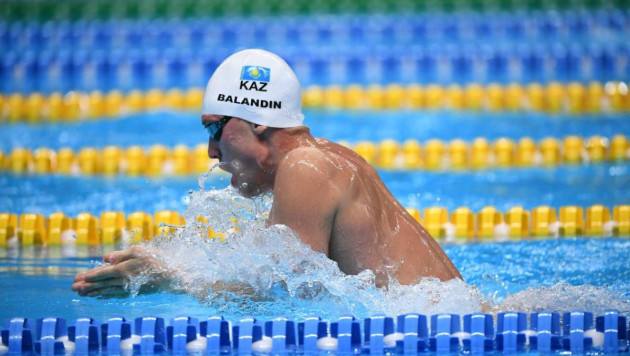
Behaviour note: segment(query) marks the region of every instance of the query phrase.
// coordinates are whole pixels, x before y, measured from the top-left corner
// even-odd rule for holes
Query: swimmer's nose
[[[220,150],[218,147],[218,143],[214,142],[212,139],[209,141],[208,148],[208,156],[212,159],[218,159],[220,160],[222,155]]]

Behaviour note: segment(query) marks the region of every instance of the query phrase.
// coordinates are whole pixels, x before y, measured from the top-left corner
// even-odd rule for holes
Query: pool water
[[[305,122],[315,137],[324,137],[333,141],[346,141],[354,144],[363,140],[377,142],[386,139],[402,142],[408,139],[416,139],[422,142],[432,139],[450,140],[459,139],[470,141],[478,137],[483,137],[490,141],[503,137],[517,140],[526,136],[538,140],[547,137],[562,138],[568,135],[579,135],[585,137],[599,135],[609,138],[613,135],[630,132],[630,122],[624,113],[602,113],[578,115],[525,112],[461,112],[446,110],[377,110],[373,111],[315,110],[305,110]],[[202,128],[200,117],[197,112],[154,111],[150,113],[130,115],[114,119],[38,124],[18,123],[4,124],[1,133],[0,150],[7,152],[16,147],[30,148],[47,147],[53,149],[68,147],[74,150],[88,146],[100,148],[110,145],[124,146],[139,145],[146,148],[157,143],[172,147],[178,144],[194,145],[207,142],[207,134]]]
[[[514,206],[521,206],[530,210],[543,204],[557,208],[568,205],[589,206],[596,204],[617,205],[628,203],[630,192],[627,188],[630,184],[630,163],[606,163],[597,165],[560,167],[552,170],[547,168],[534,168],[503,170],[499,169],[476,172],[443,173],[437,172],[406,172],[379,171],[380,175],[396,198],[406,207],[420,209],[435,206],[445,207],[450,211],[465,205],[475,212],[490,204],[503,212]],[[47,216],[56,211],[62,211],[71,216],[84,212],[89,212],[96,215],[104,211],[121,211],[127,214],[140,210],[152,213],[161,210],[184,211],[190,190],[199,188],[195,176],[154,178],[136,177],[93,177],[89,179],[69,176],[29,176],[1,175],[0,182],[2,211],[11,211],[19,214],[29,212],[41,213]],[[224,188],[229,185],[229,176],[225,174],[215,174],[206,183],[206,187]]]
[[[43,213],[61,207],[80,210],[90,206],[95,210],[116,208],[128,212],[147,206],[161,185],[169,186],[175,205],[167,208],[184,210],[188,222],[201,213],[217,230],[226,231],[230,216],[237,218],[239,230],[228,237],[226,243],[199,238],[193,226],[187,226],[172,238],[157,238],[146,246],[161,251],[170,266],[179,270],[182,276],[182,294],[165,293],[106,300],[79,297],[68,288],[75,273],[100,265],[101,248],[69,247],[43,249],[36,247],[2,251],[2,280],[8,282],[1,292],[5,305],[0,316],[6,320],[19,310],[22,316],[35,317],[47,314],[71,319],[87,315],[99,319],[122,314],[128,318],[157,314],[168,319],[182,314],[198,317],[219,314],[233,321],[252,314],[261,319],[269,319],[281,315],[298,320],[314,315],[330,320],[349,314],[362,318],[377,314],[398,315],[409,312],[432,314],[444,312],[463,314],[482,311],[495,313],[510,310],[531,312],[543,310],[564,311],[582,309],[600,313],[612,308],[624,313],[630,311],[630,264],[626,258],[630,240],[622,238],[569,238],[444,245],[445,251],[459,269],[465,281],[440,282],[428,279],[412,286],[400,286],[393,283],[387,291],[375,288],[371,273],[347,277],[326,257],[312,251],[289,232],[265,227],[260,216],[270,205],[269,196],[250,200],[237,196],[223,177],[211,174],[201,190],[194,178],[170,180],[123,179],[109,180],[99,178],[90,180],[94,191],[120,198],[102,201],[88,198],[85,204],[84,184],[77,184],[81,178],[63,177],[5,177],[6,181],[32,189],[34,197],[48,190],[50,180],[66,180],[63,198],[52,196],[51,201],[59,200],[58,205],[40,204]],[[406,172],[405,180],[420,190],[426,185],[426,179],[438,181],[441,176],[451,177],[447,181],[452,188],[433,190],[437,201],[428,198],[422,204],[454,202],[471,184],[455,184],[456,180],[471,181],[470,176]],[[254,287],[255,295],[215,292],[206,287],[217,280],[246,282]],[[516,172],[509,170],[482,173],[477,179],[480,188],[497,182],[497,175],[508,181],[510,174],[537,179],[539,168]],[[609,175],[612,165],[579,167],[581,175],[595,180],[614,181]],[[381,172],[395,195],[405,197],[405,191],[396,183],[395,172]],[[519,197],[528,196],[530,204],[536,205],[535,192],[543,189],[532,183],[524,185],[530,190]],[[22,296],[42,294],[46,290],[46,302],[33,304],[33,300]],[[589,199],[600,199],[610,185],[601,185]],[[492,194],[487,198],[476,198],[478,204],[496,203],[498,195]],[[548,179],[559,180],[567,174],[562,169],[554,171]],[[112,192],[103,193],[100,184],[111,185]],[[577,195],[584,183],[572,187]],[[128,205],[108,205],[122,200]],[[564,204],[563,195],[555,203]],[[160,207],[160,200],[162,195],[153,203]],[[36,206],[23,207],[28,212]]]
[[[393,194],[406,207],[421,209],[431,206],[441,206],[451,210],[465,205],[476,211],[487,205],[493,205],[502,212],[517,204],[529,210],[542,204],[558,208],[565,205],[590,206],[594,204],[614,205],[627,204],[630,199],[630,178],[628,161],[521,168],[449,171],[403,170],[380,170],[380,174]],[[306,111],[306,121],[314,136],[353,143],[365,140],[376,142],[390,138],[400,143],[412,137],[423,142],[435,138],[445,141],[460,138],[470,142],[478,136],[491,141],[502,136],[516,140],[527,136],[537,140],[547,137],[561,138],[567,135],[611,137],[616,134],[630,132],[630,121],[622,114],[574,115],[544,115],[524,112],[507,114],[487,113],[465,113],[446,111],[404,111],[361,112],[335,111]],[[32,175],[16,176],[2,173],[0,177],[0,211],[40,213],[46,215],[56,211],[63,211],[72,216],[85,211],[95,214],[109,210],[122,211],[127,214],[140,210],[156,211],[166,209],[184,211],[187,192],[198,187],[195,176],[158,177],[98,176],[88,178],[58,175]],[[100,149],[111,144],[124,148],[137,144],[145,149],[158,143],[170,147],[180,144],[190,147],[206,142],[207,138],[196,113],[178,113],[161,111],[117,119],[58,124],[52,123],[36,125],[22,124],[5,124],[0,132],[0,149],[48,147],[57,150],[63,146],[77,150],[88,146]],[[230,184],[226,174],[216,174],[209,178],[206,187],[222,188]]]
[[[290,294],[279,284],[262,291],[258,298],[199,299],[187,294],[157,294],[106,300],[79,297],[69,289],[73,276],[79,272],[95,266],[101,250],[78,251],[74,257],[62,257],[65,252],[51,248],[47,251],[23,249],[15,254],[3,251],[0,260],[0,277],[3,287],[0,291],[3,306],[0,310],[0,321],[17,316],[33,318],[48,316],[64,317],[68,320],[88,316],[101,320],[116,315],[123,315],[129,319],[149,315],[157,315],[167,318],[183,315],[202,317],[219,314],[232,321],[251,314],[266,321],[280,315],[299,320],[315,315],[331,321],[349,313],[361,318],[378,314],[397,315],[409,312],[432,314],[442,312],[463,314],[479,311],[479,300],[488,301],[492,306],[491,311],[519,310],[529,312],[544,310],[562,311],[579,309],[602,313],[611,307],[625,313],[630,312],[630,267],[627,257],[630,241],[626,239],[602,239],[573,238],[569,239],[473,244],[445,246],[445,251],[459,269],[465,281],[478,289],[480,296],[464,285],[448,284],[426,281],[415,287],[386,291],[369,288],[352,295],[324,294],[310,298],[301,298]],[[434,304],[427,301],[427,296],[436,297],[438,302]],[[39,295],[37,303],[28,296]]]
[[[530,138],[539,143],[550,136],[559,142],[573,134],[586,141],[597,134],[605,147],[613,136],[629,134],[627,81],[630,76],[627,35],[630,24],[628,1],[511,1],[298,0],[178,1],[20,1],[7,1],[0,8],[0,158],[18,148],[73,149],[138,146],[146,150],[154,145],[195,147],[208,141],[197,111],[155,111],[67,121],[26,123],[44,118],[99,111],[101,90],[108,109],[119,110],[117,99],[126,101],[124,112],[145,98],[147,107],[175,104],[179,91],[202,87],[222,59],[242,48],[264,48],[279,54],[292,66],[306,91],[305,117],[313,135],[356,147],[361,142],[420,140],[423,145],[431,139],[464,141]],[[174,292],[138,295],[141,286],[152,279],[148,272],[128,280],[129,295],[115,300],[80,297],[69,289],[76,274],[103,264],[101,254],[128,246],[29,246],[0,248],[0,330],[12,317],[60,317],[78,325],[78,318],[91,317],[102,322],[114,317],[158,316],[167,319],[184,315],[204,319],[218,314],[233,322],[250,315],[265,321],[282,315],[298,322],[315,315],[333,323],[350,314],[361,319],[383,314],[395,317],[407,313],[491,313],[499,329],[504,311],[541,312],[586,310],[601,315],[612,309],[630,315],[630,237],[590,236],[511,239],[439,239],[444,249],[464,278],[443,283],[429,277],[407,287],[391,280],[387,289],[376,288],[371,270],[349,277],[340,271],[336,263],[306,246],[287,227],[264,225],[272,196],[245,199],[234,192],[225,173],[151,176],[14,173],[0,169],[0,213],[51,215],[58,211],[72,217],[85,212],[98,216],[105,211],[154,213],[161,210],[177,211],[188,223],[140,245],[157,254],[166,266],[179,272]],[[538,207],[591,206],[600,204],[608,208],[630,204],[630,153],[625,145],[620,159],[548,166],[428,169],[378,168],[379,176],[404,207],[416,209],[466,207],[476,213],[489,206],[503,213],[518,205],[529,211]],[[420,85],[427,90],[425,105],[444,107],[439,110],[324,110],[315,108],[339,105],[326,99],[364,100],[365,107],[381,107],[369,90],[391,84]],[[494,111],[508,103],[490,104],[490,84],[500,84],[499,95],[518,102],[521,111]],[[352,83],[363,86],[365,98],[332,95]],[[217,281],[249,285],[250,293],[241,294],[214,287]],[[225,241],[205,238],[208,226],[196,222],[201,215],[215,231],[225,232]],[[620,339],[628,356],[627,338],[618,339],[606,322],[610,354]],[[428,95],[432,83],[447,91],[445,100]],[[567,114],[586,103],[593,114]],[[484,107],[489,110],[448,111],[448,107]],[[438,354],[469,354],[471,350],[438,350]],[[560,353],[582,353],[580,346],[565,347]],[[308,99],[324,87],[322,103]],[[564,336],[576,329],[563,318]],[[131,90],[141,90],[138,100],[131,102]],[[440,329],[448,344],[454,333]],[[484,92],[472,90],[475,84],[485,87]],[[521,95],[508,90],[515,83]],[[13,342],[22,330],[11,331]],[[0,342],[0,355],[8,350]]]
[[[103,251],[99,249],[71,250],[39,249],[1,250],[3,287],[0,291],[5,306],[0,313],[0,320],[17,315],[35,317],[50,315],[72,318],[89,315],[98,319],[123,312],[128,318],[150,314],[168,317],[182,314],[200,316],[218,313],[230,318],[252,315],[270,318],[277,315],[300,318],[315,314],[332,319],[350,313],[360,318],[379,313],[394,315],[411,311],[427,313],[448,312],[464,314],[486,308],[490,311],[515,310],[525,311],[586,309],[597,312],[610,308],[630,311],[630,263],[627,258],[629,240],[621,238],[571,238],[444,245],[446,252],[461,272],[466,283],[441,284],[431,280],[409,287],[400,286],[384,292],[373,287],[368,276],[350,277],[349,281],[332,265],[324,264],[320,271],[294,278],[290,277],[291,267],[267,259],[267,255],[307,255],[306,259],[293,262],[319,261],[320,256],[308,252],[288,234],[266,231],[254,222],[243,227],[268,238],[285,240],[284,250],[268,251],[262,242],[250,241],[259,249],[245,251],[236,258],[228,247],[207,246],[188,238],[168,246],[174,261],[192,245],[205,252],[190,263],[186,273],[202,281],[222,273],[236,280],[244,280],[253,275],[269,275],[268,279],[258,281],[256,298],[229,295],[219,298],[207,293],[161,294],[111,300],[80,298],[69,289],[74,275],[98,264]],[[420,209],[436,205],[452,210],[465,205],[475,212],[490,204],[502,212],[518,205],[530,210],[543,204],[556,208],[568,205],[588,207],[594,204],[617,205],[630,202],[630,162],[621,161],[542,167],[491,169],[475,171],[378,170],[393,195],[406,207]],[[0,179],[0,210],[20,214],[29,212],[47,215],[61,210],[71,217],[83,212],[120,211],[127,214],[138,211],[174,210],[194,216],[200,212],[221,225],[220,212],[235,202],[228,192],[229,175],[212,172],[203,185],[203,192],[195,175],[162,177],[31,175],[1,174]],[[438,138],[445,140],[506,137],[517,139],[526,136],[538,139],[548,136],[559,137],[569,134],[610,136],[630,130],[630,122],[622,115],[604,114],[595,116],[543,115],[528,113],[507,114],[397,111],[368,112],[310,111],[305,115],[314,135],[349,142]],[[88,146],[92,147],[164,144],[171,147],[177,144],[193,146],[206,140],[197,115],[193,113],[155,112],[118,119],[68,124],[6,124],[0,134],[4,147],[70,147],[76,150]],[[209,206],[199,205],[199,196],[213,193],[228,194],[221,205]],[[207,261],[218,259],[236,267],[228,273]],[[34,303],[23,295],[39,295],[46,290],[46,303]],[[248,241],[243,233],[233,240]],[[166,249],[158,242],[151,247]],[[225,247],[225,257],[218,254]],[[299,283],[313,281],[305,287]]]

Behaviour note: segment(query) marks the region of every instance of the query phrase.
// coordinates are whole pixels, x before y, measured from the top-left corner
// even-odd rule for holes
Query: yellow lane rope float
[[[387,139],[380,142],[361,141],[352,145],[346,142],[339,143],[354,150],[368,162],[381,169],[404,170],[480,170],[492,168],[530,167],[535,166],[550,167],[562,164],[583,164],[607,161],[623,161],[630,158],[630,145],[626,136],[619,134],[609,138],[596,135],[587,138],[571,135],[560,138],[547,137],[537,141],[527,137],[516,140],[505,138],[490,140],[479,137],[470,142],[458,139],[447,141],[433,139],[422,142],[412,139],[402,142]],[[18,147],[7,153],[0,151],[0,170],[17,174],[111,175],[124,174],[132,176],[166,176],[196,174],[205,173],[216,161],[209,159],[207,153],[207,144],[199,144],[194,147],[178,145],[173,148],[155,144],[147,149],[137,146],[124,147],[108,146],[102,149],[87,147],[74,151],[68,148],[54,150],[43,147],[33,150]]]
[[[611,209],[599,203],[588,207],[572,206],[563,206],[557,209],[547,206],[540,206],[529,210],[517,205],[503,212],[492,206],[487,206],[476,212],[468,207],[460,207],[450,212],[444,207],[428,207],[422,210],[408,207],[407,212],[425,227],[428,232],[436,239],[443,242],[502,241],[509,240],[551,238],[583,236],[594,237],[619,236],[630,236],[630,205],[616,205]],[[26,213],[19,215],[11,213],[0,213],[0,249],[21,246],[46,245],[54,246],[65,245],[81,245],[86,246],[115,245],[150,240],[155,236],[173,233],[176,226],[185,225],[185,220],[177,211],[163,210],[152,214],[142,211],[135,212],[126,217],[123,212],[115,211],[102,212],[99,218],[88,212],[81,213],[74,217],[68,216],[62,212],[56,212],[47,217],[36,213]],[[200,233],[202,237],[225,239],[225,232],[216,232],[206,225]],[[208,223],[201,217],[197,217],[197,222]]]
[[[338,109],[365,109],[378,110],[383,109],[438,110],[443,109],[498,112],[511,111],[533,111],[537,112],[581,114],[608,112],[630,112],[630,96],[627,83],[618,81],[611,82],[571,83],[552,82],[547,84],[535,83],[525,85],[514,83],[505,85],[499,84],[436,85],[399,84],[379,85],[351,85],[345,86],[333,85],[326,87],[310,86],[303,89],[303,105],[307,108]],[[73,91],[66,93],[53,93],[46,96],[40,93],[0,95],[0,121],[18,122],[23,121],[34,123],[45,121],[73,121],[81,119],[94,119],[119,116],[161,109],[198,111],[202,104],[203,92],[202,88],[192,88],[185,91],[178,89],[163,90],[153,89],[146,91],[133,90],[126,93],[116,89],[106,93],[98,91],[86,93]]]

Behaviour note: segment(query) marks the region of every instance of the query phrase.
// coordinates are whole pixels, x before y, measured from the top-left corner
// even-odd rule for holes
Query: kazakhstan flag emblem
[[[264,82],[269,82],[270,78],[270,69],[265,67],[257,66],[243,66],[241,74],[241,80],[248,80]]]

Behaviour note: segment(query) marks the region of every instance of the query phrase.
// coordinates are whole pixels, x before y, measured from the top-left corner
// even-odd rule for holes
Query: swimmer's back
[[[437,243],[405,210],[384,185],[374,168],[356,153],[342,146],[323,139],[316,139],[314,145],[309,147],[300,147],[296,153],[315,163],[328,180],[329,188],[336,192],[330,240],[327,248],[328,256],[339,264],[340,269],[346,274],[357,274],[366,269],[372,270],[376,275],[378,285],[387,285],[389,273],[402,284],[417,283],[421,277],[436,277],[442,280],[462,277]]]

